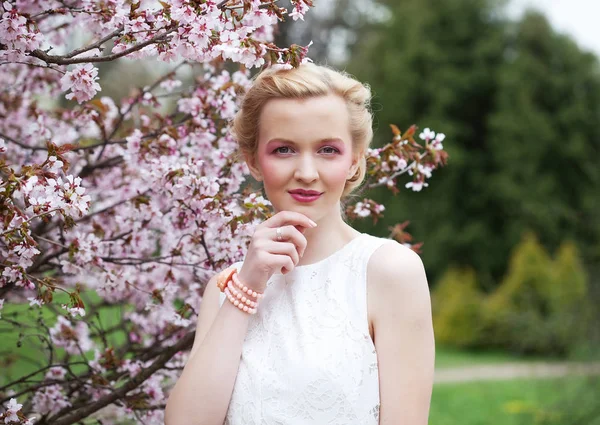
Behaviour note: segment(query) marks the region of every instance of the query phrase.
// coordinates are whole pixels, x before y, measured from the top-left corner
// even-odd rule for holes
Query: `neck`
[[[335,210],[316,220],[318,226],[315,228],[307,228],[303,233],[307,240],[307,246],[303,256],[297,265],[313,264],[327,257],[341,248],[360,234],[346,223],[342,219],[339,206],[338,204]]]

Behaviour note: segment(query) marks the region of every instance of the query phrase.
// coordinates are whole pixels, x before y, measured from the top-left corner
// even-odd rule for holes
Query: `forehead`
[[[349,120],[347,107],[345,101],[339,96],[331,94],[326,96],[312,97],[301,99],[271,99],[264,106],[260,116],[259,129],[259,143],[265,143],[272,138],[282,138],[299,141],[338,137],[349,142]]]

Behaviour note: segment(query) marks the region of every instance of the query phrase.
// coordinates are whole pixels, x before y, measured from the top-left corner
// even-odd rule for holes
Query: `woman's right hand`
[[[240,282],[257,292],[263,292],[270,277],[276,272],[287,273],[294,269],[306,249],[307,241],[303,233],[305,228],[311,228],[317,225],[305,215],[297,212],[287,211],[281,211],[258,225],[254,233],[241,269],[239,274]],[[277,230],[281,226],[281,242],[277,238]]]

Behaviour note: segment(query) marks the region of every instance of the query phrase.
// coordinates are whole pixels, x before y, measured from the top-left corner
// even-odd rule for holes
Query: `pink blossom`
[[[289,16],[293,18],[294,22],[295,21],[299,19],[304,20],[304,16],[308,10],[309,9],[307,5],[301,0],[297,0],[294,4],[293,12],[289,13]]]
[[[49,369],[45,376],[49,379],[53,379],[57,380],[64,379],[65,376],[67,372],[65,368],[58,366],[56,366]]]
[[[31,51],[39,48],[43,41],[43,37],[37,29],[32,25],[33,31],[29,29],[26,18],[18,13],[10,2],[6,1],[2,4],[5,10],[0,21],[0,44],[6,44],[10,50]]]
[[[135,154],[139,151],[141,144],[143,134],[140,130],[136,128],[130,136],[126,137],[127,145],[127,149],[129,154]]]
[[[29,302],[29,306],[35,306],[40,307],[44,304],[42,300],[38,298],[34,297],[28,297],[27,299]]]
[[[352,211],[360,217],[366,217],[370,215],[371,215],[371,213],[370,209],[366,207],[366,205],[362,202],[357,202],[354,207],[354,211]]]
[[[54,156],[50,156],[48,159],[48,163],[49,171],[53,173],[58,173],[62,168],[64,164],[63,162],[59,160]]]
[[[72,308],[64,304],[61,306],[65,311],[66,309],[72,318],[76,318],[77,316],[84,317],[86,313],[84,309],[79,307],[76,307]]]
[[[13,265],[8,267],[5,267],[2,273],[2,277],[0,279],[0,287],[4,286],[8,283],[14,283],[18,286],[25,286],[26,280],[24,275],[24,271],[23,266]]]
[[[150,30],[151,28],[145,21],[143,17],[140,16],[135,19],[127,22],[124,28],[124,32],[127,33],[141,32]],[[140,34],[134,34],[134,36],[140,40],[144,37]]]
[[[171,14],[172,19],[179,21],[180,24],[188,24],[192,23],[197,19],[197,15],[190,5],[186,4],[180,7],[173,7]]]
[[[367,156],[379,159],[380,157],[380,149],[376,149],[368,148],[367,151]]]
[[[168,92],[172,92],[175,88],[180,87],[182,84],[181,80],[172,79],[168,79],[160,83],[160,87],[164,89]]]
[[[429,141],[430,140],[434,138],[435,138],[436,134],[429,128],[425,128],[420,134],[419,137],[423,140]]]
[[[54,414],[66,407],[71,406],[60,385],[49,385],[38,390],[35,394],[32,400],[33,409],[36,413],[43,414]]]
[[[16,255],[21,258],[20,265],[25,268],[29,267],[33,262],[33,258],[41,252],[35,247],[24,244],[26,243],[22,243],[17,245],[13,249]]]
[[[5,416],[4,421],[6,423],[15,422],[19,422],[19,417],[18,419],[17,413],[22,409],[23,405],[16,402],[18,401],[14,398],[11,398],[6,408]]]
[[[74,99],[79,103],[92,99],[97,92],[101,90],[100,85],[96,82],[98,79],[97,75],[99,71],[90,63],[80,65],[76,65],[75,69],[66,73],[60,80],[61,90],[66,91],[71,90],[71,93],[67,94],[66,98],[70,100]]]
[[[441,150],[443,149],[443,145],[442,143],[445,139],[445,134],[441,133],[438,133],[435,137],[431,144],[431,147],[436,150]]]
[[[416,182],[410,182],[405,185],[406,188],[411,188],[416,192],[421,191],[423,187],[427,187],[428,185],[429,184],[422,181],[418,181]]]
[[[79,347],[84,353],[93,348],[93,344],[89,337],[89,331],[87,323],[80,321],[74,326],[72,325],[70,321],[63,316],[58,316],[58,320],[55,326],[50,329],[50,334],[55,345],[59,347],[63,347],[70,354],[80,354]]]

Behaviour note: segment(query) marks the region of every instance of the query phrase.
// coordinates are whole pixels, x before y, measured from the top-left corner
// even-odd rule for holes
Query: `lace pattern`
[[[257,314],[251,317],[248,332],[243,345],[241,359],[224,425],[305,425],[309,424],[348,425],[376,425],[379,418],[379,382],[376,351],[369,334],[366,292],[366,268],[371,254],[388,239],[361,234],[328,258],[314,264],[297,267],[287,275],[275,275],[269,280]],[[240,270],[243,263],[239,262],[234,264]],[[221,305],[226,298],[221,294]]]

